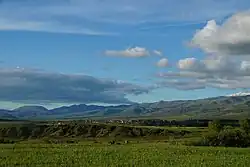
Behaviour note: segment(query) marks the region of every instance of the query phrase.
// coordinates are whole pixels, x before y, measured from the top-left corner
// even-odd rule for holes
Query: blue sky
[[[150,102],[162,100],[193,99],[230,94],[250,87],[248,80],[248,60],[249,50],[243,47],[246,51],[241,53],[238,48],[242,48],[242,41],[248,47],[250,38],[245,38],[250,32],[242,27],[248,27],[250,20],[250,15],[248,11],[250,4],[247,0],[223,0],[219,1],[209,0],[190,0],[186,2],[179,0],[140,0],[134,1],[128,0],[5,0],[0,0],[0,77],[2,81],[0,85],[0,100],[3,108],[10,108],[25,104],[41,104],[51,107],[64,104],[81,103],[116,104],[138,102]],[[238,27],[231,28],[236,21],[240,23]],[[229,39],[228,34],[237,34]],[[229,63],[235,68],[228,69]],[[203,40],[208,36],[208,40]],[[237,41],[232,43],[231,40]]]

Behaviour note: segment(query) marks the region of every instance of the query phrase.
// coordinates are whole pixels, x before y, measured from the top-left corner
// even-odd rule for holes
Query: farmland
[[[226,166],[228,167],[247,166],[250,162],[250,150],[241,148],[224,148],[202,147],[190,147],[174,145],[174,146],[167,143],[134,143],[115,145],[110,145],[102,143],[83,142],[85,143],[71,144],[28,144],[0,145],[1,152],[0,153],[0,166],[11,166],[39,167],[37,166],[46,167],[66,167],[70,166],[83,167],[91,166],[100,167],[115,167],[119,166],[126,167],[132,166],[137,167],[166,167],[170,166],[187,167],[199,167],[203,166],[220,167]]]
[[[247,166],[250,162],[250,152],[249,148],[235,148],[238,147],[249,147],[249,135],[240,128],[242,127],[217,126],[216,121],[209,124],[209,127],[194,127],[160,126],[124,125],[76,123],[75,121],[62,124],[54,123],[41,124],[29,123],[9,124],[7,123],[1,124],[0,131],[0,167],[67,167],[71,166],[80,167],[120,167],[130,167],[166,167],[170,166],[185,167],[192,167],[209,166],[213,167],[220,166]],[[211,131],[211,127],[220,129],[209,136],[208,140],[200,140]],[[249,123],[246,119],[244,126],[247,131],[249,128]],[[210,147],[215,145],[220,147]],[[231,146],[227,148],[223,146]]]

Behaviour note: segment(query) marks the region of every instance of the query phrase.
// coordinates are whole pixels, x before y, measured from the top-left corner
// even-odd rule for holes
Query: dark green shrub
[[[15,141],[2,138],[0,140],[0,144],[14,144],[15,142]]]
[[[229,125],[226,126],[225,127],[224,125],[223,130],[233,130],[235,128]]]
[[[246,120],[241,120],[240,122],[240,126],[243,131],[245,131],[248,135],[250,132],[250,120],[248,119],[244,119]]]
[[[211,131],[220,132],[223,128],[223,127],[220,121],[219,120],[215,120],[211,122],[210,121],[208,125],[209,131]]]
[[[201,141],[197,141],[203,146],[216,146],[220,145],[217,143],[219,143],[218,136],[218,132],[212,131],[213,132],[208,132],[208,133],[204,135]]]
[[[246,147],[250,146],[250,138],[244,131],[236,129],[224,129],[219,132],[217,132],[213,131],[206,134],[204,136],[202,139],[191,144],[198,146],[215,146],[234,147]]]
[[[78,143],[80,141],[76,140],[67,140],[66,143],[71,144]]]
[[[111,140],[112,141],[108,141],[110,142],[108,143],[112,145],[116,143],[115,140]]]
[[[23,139],[29,138],[30,134],[31,136],[31,131],[29,126],[23,126],[19,128],[18,131],[18,137],[21,138],[25,138]]]
[[[218,134],[218,138],[220,143],[219,144],[220,146],[233,147],[245,147],[249,146],[250,143],[249,136],[243,131],[235,129],[225,129]]]
[[[16,127],[12,127],[8,129],[6,133],[6,137],[12,138],[16,138],[18,134],[18,131]]]

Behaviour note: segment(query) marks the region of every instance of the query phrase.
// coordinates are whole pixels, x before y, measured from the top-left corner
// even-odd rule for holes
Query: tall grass
[[[142,167],[169,167],[173,166],[180,167],[200,167],[204,166],[219,167],[228,166],[226,167],[249,166],[250,162],[250,149],[230,148],[197,147],[176,146],[172,146],[166,143],[152,143],[130,144],[115,145],[99,144],[89,144],[26,144],[4,145],[0,145],[0,167],[13,167],[17,166],[22,167],[71,167],[71,166],[78,167]]]

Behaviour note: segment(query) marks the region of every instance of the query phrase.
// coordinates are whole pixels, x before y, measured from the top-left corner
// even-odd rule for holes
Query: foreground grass
[[[228,166],[226,167],[249,166],[250,162],[250,149],[228,148],[195,147],[176,146],[172,146],[166,143],[148,143],[134,144],[118,145],[96,144],[89,144],[85,143],[83,144],[60,145],[58,144],[27,144],[5,145],[0,145],[0,167],[13,167],[17,166],[22,167],[71,167],[71,166],[78,167],[128,167],[169,167],[173,166],[180,167],[202,167],[204,166],[219,167]]]

